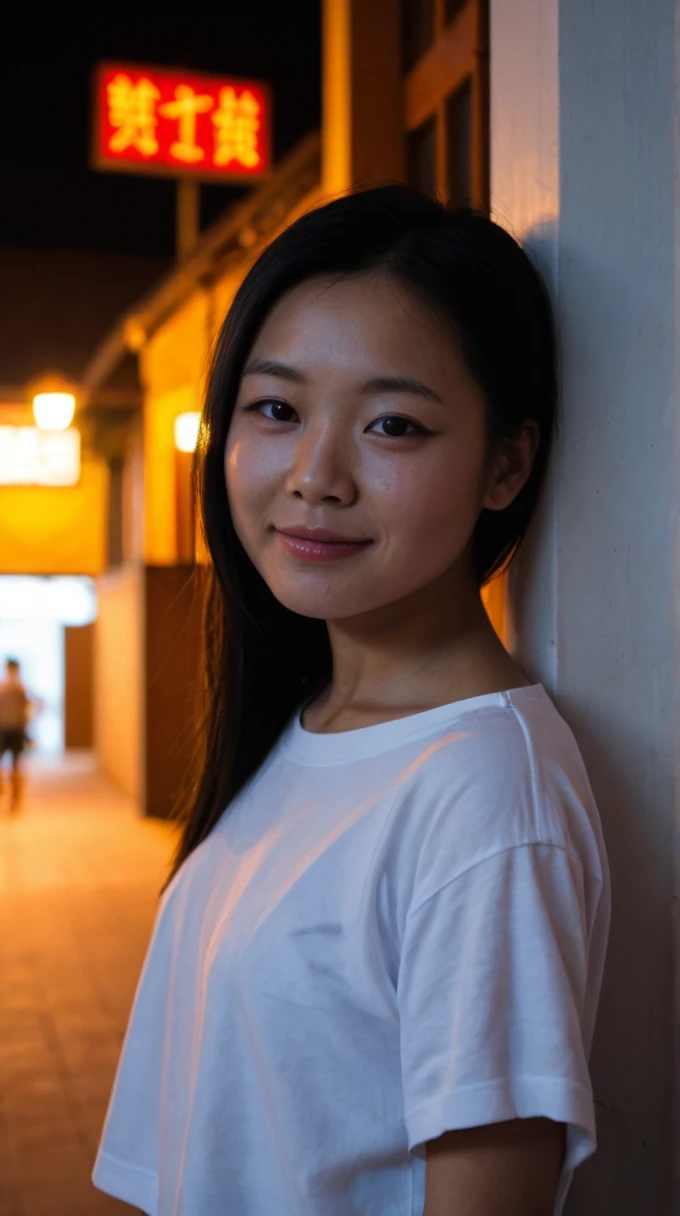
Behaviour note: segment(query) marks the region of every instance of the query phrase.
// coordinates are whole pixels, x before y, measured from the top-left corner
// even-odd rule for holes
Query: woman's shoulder
[[[420,851],[449,853],[461,870],[505,849],[535,845],[563,849],[594,873],[602,871],[602,842],[598,813],[581,754],[571,729],[541,685],[530,685],[499,694],[495,699],[484,700],[456,718],[440,738],[441,746],[432,748],[419,773],[420,799],[414,799]]]

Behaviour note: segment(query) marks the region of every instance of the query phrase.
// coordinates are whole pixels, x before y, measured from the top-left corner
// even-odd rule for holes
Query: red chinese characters
[[[233,179],[263,176],[270,169],[270,104],[268,87],[261,83],[204,76],[164,69],[105,64],[97,70],[93,161],[97,168],[158,173],[174,176],[188,174],[201,178]]]

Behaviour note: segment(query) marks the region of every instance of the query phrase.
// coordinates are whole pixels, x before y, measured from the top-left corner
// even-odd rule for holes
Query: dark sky
[[[88,168],[91,67],[100,59],[110,59],[181,67],[269,80],[274,90],[274,155],[276,161],[304,134],[320,125],[320,0],[235,0],[152,5],[116,0],[84,6],[32,4],[13,3],[3,17],[3,63],[0,78],[0,245],[91,250],[116,253],[173,255],[175,188],[170,180],[94,172]],[[242,192],[214,185],[202,187],[204,225]]]

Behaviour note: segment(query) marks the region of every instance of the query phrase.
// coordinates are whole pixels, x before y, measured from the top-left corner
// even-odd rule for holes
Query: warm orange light
[[[190,453],[194,452],[197,445],[201,413],[192,411],[180,414],[175,418],[174,427],[175,446],[179,451]]]
[[[74,416],[76,404],[76,397],[71,393],[60,391],[58,392],[39,392],[33,398],[33,410],[37,427],[42,430],[57,431],[69,429]]]
[[[57,430],[42,430],[36,427],[0,425],[0,485],[14,486],[31,485],[54,486],[73,486],[79,482],[81,470],[81,456],[80,433],[75,427]]]

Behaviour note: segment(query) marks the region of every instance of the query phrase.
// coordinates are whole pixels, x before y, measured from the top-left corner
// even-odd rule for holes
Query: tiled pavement
[[[134,1210],[94,1190],[89,1179],[125,1025],[174,839],[166,824],[139,818],[130,802],[94,774],[89,757],[75,756],[57,770],[32,764],[23,812],[10,818],[4,802],[0,805],[0,1216],[124,1216]]]

